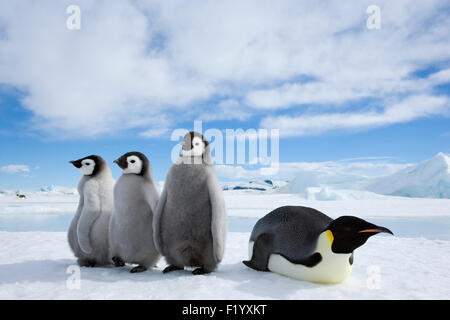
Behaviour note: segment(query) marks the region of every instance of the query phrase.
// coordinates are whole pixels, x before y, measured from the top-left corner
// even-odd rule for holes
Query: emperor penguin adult
[[[183,138],[180,158],[172,166],[167,175],[154,220],[154,232],[155,244],[164,257],[169,265],[164,269],[164,273],[189,267],[195,267],[192,273],[196,275],[208,273],[214,271],[223,258],[225,243],[227,219],[223,194],[214,170],[209,142],[198,132],[189,132]]]
[[[129,152],[114,161],[122,170],[122,174],[115,185],[114,192],[114,212],[111,219],[110,226],[110,241],[111,255],[114,265],[118,267],[123,266],[127,263],[138,264],[137,266],[131,269],[131,273],[143,272],[150,268],[154,267],[157,262],[160,258],[160,254],[154,245],[152,227],[153,217],[159,197],[158,192],[153,180],[150,164],[148,158],[143,154],[139,152]]]
[[[78,208],[69,228],[68,235],[69,246],[78,260],[79,266],[91,266],[106,265],[110,264],[108,236],[108,231],[110,219],[113,209],[113,196],[114,180],[109,167],[103,159],[97,155],[93,155],[74,161],[70,161],[83,175],[78,185],[79,201]]]
[[[249,260],[242,262],[247,266],[258,271],[270,271],[293,278],[318,283],[339,283],[346,279],[351,272],[353,261],[353,251],[364,244],[368,238],[381,232],[393,234],[389,229],[373,224],[354,216],[341,216],[334,220],[321,212],[312,208],[297,206],[284,206],[274,210],[259,220],[254,227],[250,237],[249,246]]]

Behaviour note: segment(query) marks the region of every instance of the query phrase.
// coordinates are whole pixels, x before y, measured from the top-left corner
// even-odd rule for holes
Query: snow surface
[[[158,264],[158,268],[141,274],[129,274],[130,266],[122,268],[81,268],[79,290],[70,287],[71,275],[67,269],[76,263],[68,247],[65,232],[0,232],[2,247],[0,254],[0,299],[447,299],[450,295],[450,276],[448,270],[448,262],[450,258],[450,241],[429,240],[418,238],[400,238],[381,236],[372,238],[362,247],[356,250],[354,266],[350,277],[341,284],[333,285],[323,285],[294,280],[273,273],[253,271],[240,262],[247,257],[247,244],[249,233],[229,233],[224,260],[217,271],[209,275],[193,276],[188,270],[175,272],[165,275],[161,272],[165,264],[162,259]]]
[[[345,282],[335,285],[325,285],[302,282],[271,273],[257,272],[246,267],[240,262],[247,258],[247,244],[254,221],[277,207],[284,205],[301,205],[313,207],[333,217],[348,214],[370,219],[384,217],[391,219],[398,216],[405,229],[409,226],[407,222],[415,217],[426,220],[441,217],[447,219],[450,215],[450,199],[423,199],[381,196],[369,199],[328,201],[308,200],[297,195],[260,192],[224,191],[229,220],[234,225],[229,228],[225,256],[217,271],[208,275],[194,276],[188,271],[179,271],[164,276],[161,272],[165,265],[164,260],[159,261],[157,269],[140,274],[129,274],[130,266],[123,268],[81,268],[81,290],[69,288],[66,283],[72,278],[67,269],[76,263],[67,243],[66,232],[44,232],[40,231],[22,232],[0,231],[0,299],[447,299],[450,295],[450,274],[447,269],[450,258],[450,241],[420,237],[374,236],[363,246],[355,251],[355,260],[352,273]],[[63,216],[70,219],[75,211],[78,199],[77,195],[36,193],[30,194],[28,200],[18,200],[12,195],[0,196],[0,222],[19,217],[25,217],[20,223],[31,224],[34,217],[40,218],[46,215]]]
[[[228,215],[238,217],[247,217],[260,218],[274,209],[286,205],[300,205],[315,208],[333,218],[343,215],[355,215],[363,218],[378,217],[427,217],[450,216],[450,199],[434,199],[395,197],[382,196],[378,199],[369,199],[338,201],[330,201],[308,200],[296,195],[286,194],[243,194],[239,192],[229,191],[224,193]]]

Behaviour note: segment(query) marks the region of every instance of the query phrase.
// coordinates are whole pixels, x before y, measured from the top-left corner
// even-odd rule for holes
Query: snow
[[[304,194],[307,190],[308,187],[317,187],[328,186],[340,189],[347,187],[354,187],[356,183],[360,182],[365,180],[365,177],[356,175],[345,174],[328,171],[318,170],[320,171],[301,171],[296,174],[296,176],[286,187],[281,189],[281,191],[287,193]]]
[[[375,179],[369,181],[365,189],[378,193],[390,195],[413,197],[450,198],[450,160],[448,156],[443,153],[439,153],[435,157],[399,171],[389,176]]]
[[[234,217],[260,218],[275,208],[286,205],[301,205],[315,208],[334,218],[345,214],[363,217],[423,217],[450,216],[450,199],[434,199],[385,196],[363,191],[353,190],[322,190],[325,188],[308,188],[310,196],[306,198],[300,195],[272,193],[242,190],[232,190],[224,192],[228,215]],[[26,200],[20,200],[11,194],[0,197],[0,217],[28,217],[48,215],[72,215],[76,210],[78,202],[78,195],[65,195],[39,194],[29,194]]]
[[[297,195],[287,194],[267,194],[263,193],[255,194],[245,194],[241,192],[233,191],[228,191],[224,193],[228,215],[238,217],[245,217],[260,218],[275,208],[286,205],[298,205],[316,208],[333,218],[343,215],[355,215],[363,218],[378,217],[402,217],[406,218],[413,217],[450,217],[450,199],[436,199],[378,196],[381,198],[375,199],[347,200],[343,201],[329,201],[309,200]]]
[[[161,272],[165,264],[162,259],[158,264],[158,268],[141,274],[129,274],[130,266],[122,268],[80,268],[80,289],[70,287],[72,276],[68,271],[75,261],[68,247],[65,232],[0,232],[2,247],[0,254],[0,299],[448,299],[450,292],[450,276],[448,272],[448,262],[450,258],[450,242],[417,238],[400,238],[381,236],[372,238],[362,247],[356,250],[354,266],[350,277],[341,284],[333,285],[323,285],[294,280],[273,273],[259,272],[247,268],[240,262],[247,257],[247,244],[249,233],[229,233],[224,260],[217,271],[209,275],[193,276],[189,270],[175,272],[165,275]]]
[[[289,193],[298,194],[308,199],[314,198],[317,200],[346,200],[346,196],[349,192],[340,190],[366,191],[365,193],[353,194],[357,198],[361,199],[362,197],[375,198],[374,194],[408,197],[445,198],[450,198],[450,160],[449,156],[441,152],[432,158],[417,164],[409,166],[393,174],[381,177],[371,178],[360,175],[348,174],[331,171],[319,170],[299,171],[294,179],[278,190],[281,193]]]
[[[280,181],[268,179],[263,180],[259,180],[239,181],[221,182],[222,189],[223,191],[240,190],[245,190],[250,192],[259,191],[267,191],[271,192],[276,191],[283,187],[287,185],[287,181]]]
[[[34,190],[30,190],[26,193],[27,199],[17,199],[14,192],[13,194],[6,192],[0,199],[0,217],[8,216],[25,215],[33,216],[39,214],[51,215],[54,214],[62,214],[73,213],[76,209],[78,202],[78,194],[36,191]]]
[[[165,266],[164,260],[159,261],[157,269],[140,274],[129,274],[130,266],[123,268],[81,268],[81,289],[74,289],[67,285],[73,275],[67,272],[76,262],[68,246],[65,232],[43,232],[43,224],[53,221],[51,217],[62,217],[63,228],[56,228],[57,231],[65,230],[76,208],[78,197],[74,195],[37,192],[29,195],[28,200],[17,200],[13,194],[0,197],[0,232],[0,299],[447,299],[450,295],[450,275],[447,268],[450,257],[449,225],[450,209],[450,199],[435,199],[382,196],[375,197],[361,196],[361,200],[353,200],[362,191],[340,190],[338,194],[348,200],[321,201],[335,197],[332,190],[317,188],[309,191],[315,197],[305,198],[300,195],[240,190],[224,192],[229,220],[229,228],[225,256],[217,271],[208,275],[194,276],[187,270],[164,275],[161,271]],[[355,260],[352,273],[343,283],[335,285],[322,285],[299,281],[271,273],[257,272],[246,267],[240,262],[248,257],[247,245],[251,230],[256,220],[276,208],[284,205],[301,205],[313,207],[335,218],[345,214],[354,215],[368,219],[384,219],[396,236],[375,236],[355,252]],[[29,225],[31,232],[10,232],[7,221],[19,221],[23,229]],[[36,230],[30,227],[37,219],[40,230]],[[401,230],[410,230],[417,232],[408,235]],[[316,200],[316,192],[323,200]]]

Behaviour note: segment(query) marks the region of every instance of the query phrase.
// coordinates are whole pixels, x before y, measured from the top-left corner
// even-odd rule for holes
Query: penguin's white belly
[[[251,260],[253,255],[253,251],[254,241],[249,241],[248,248],[248,254],[249,260]]]
[[[332,257],[323,258],[323,260],[313,267],[309,267],[302,265],[292,263],[280,255],[278,254],[272,254],[269,259],[268,268],[270,271],[296,279],[301,280],[318,283],[338,283],[343,281],[347,278],[351,271],[351,266],[349,262],[350,254],[336,254]]]
[[[340,254],[332,252],[331,247],[331,243],[325,231],[319,237],[317,247],[315,251],[321,253],[322,259],[318,264],[313,267],[309,267],[299,264],[292,263],[282,256],[278,254],[271,254],[269,258],[268,269],[273,272],[296,279],[319,283],[338,283],[343,281],[347,278],[351,271],[352,267],[349,261],[351,254]]]

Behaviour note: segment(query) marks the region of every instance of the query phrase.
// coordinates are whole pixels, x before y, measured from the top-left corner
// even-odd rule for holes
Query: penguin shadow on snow
[[[106,283],[110,283],[122,281],[126,281],[147,282],[158,281],[162,279],[162,270],[161,268],[162,264],[158,264],[158,266],[147,270],[143,272],[135,273],[129,273],[133,268],[137,266],[137,264],[127,264],[122,267],[116,267],[112,265],[90,268],[92,267],[81,267],[81,275],[82,279],[101,282]]]
[[[21,282],[25,281],[30,282],[60,282],[65,281],[69,275],[65,272],[70,265],[76,264],[76,260],[64,259],[60,259],[58,260],[33,260],[15,263],[0,265],[0,274],[8,276],[0,277],[0,284],[7,284]]]
[[[0,277],[0,285],[24,282],[44,282],[65,283],[72,274],[67,270],[71,266],[78,266],[76,260],[66,259],[59,259],[57,260],[33,260],[0,265],[0,274],[9,275],[6,277]],[[128,265],[120,268],[116,268],[112,266],[90,267],[80,267],[81,279],[94,281],[111,282],[134,279],[140,282],[149,282],[162,279],[162,270],[159,268],[149,269],[148,271],[137,274],[130,274],[130,270],[134,266]]]
[[[320,284],[302,281],[279,275],[275,273],[258,271],[250,269],[244,265],[240,261],[236,263],[223,265],[220,272],[216,272],[218,278],[225,280],[236,282],[238,291],[246,292],[253,295],[263,298],[283,299],[287,299],[293,294],[297,293],[302,290],[316,289],[322,287],[331,287],[336,286],[331,284]]]

